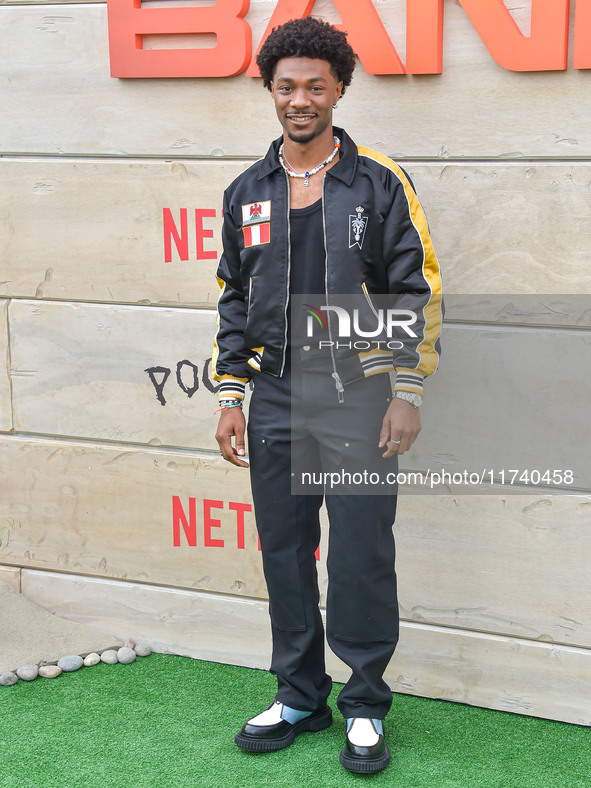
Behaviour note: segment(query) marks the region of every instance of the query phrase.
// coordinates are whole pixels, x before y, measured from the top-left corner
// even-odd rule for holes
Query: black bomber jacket
[[[396,369],[395,390],[422,393],[423,378],[436,370],[439,358],[439,340],[443,315],[440,271],[429,233],[426,218],[409,178],[397,164],[382,154],[355,144],[342,129],[333,129],[341,141],[340,159],[325,175],[323,182],[323,212],[325,243],[325,282],[327,305],[340,294],[360,295],[377,318],[378,314],[372,302],[387,295],[402,299],[405,307],[411,305],[418,318],[412,326],[416,339],[404,343],[404,349],[389,350],[384,342],[358,352],[335,340],[331,349],[333,370],[337,388],[356,378]],[[289,180],[277,157],[282,138],[273,142],[266,156],[252,165],[229,186],[224,195],[223,250],[216,273],[220,290],[212,366],[214,379],[221,382],[220,396],[241,398],[254,369],[281,377],[286,363],[290,273]]]

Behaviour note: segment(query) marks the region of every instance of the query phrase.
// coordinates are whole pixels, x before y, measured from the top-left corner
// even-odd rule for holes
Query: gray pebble
[[[151,648],[148,644],[144,643],[137,643],[134,648],[136,655],[142,657],[149,656],[152,652]]]
[[[136,659],[136,655],[135,651],[131,648],[125,646],[118,649],[117,653],[118,661],[122,664],[130,664]]]
[[[135,645],[135,641],[131,639],[129,639],[124,643],[124,647],[132,649],[134,649],[136,644]]]
[[[62,672],[62,668],[56,665],[47,665],[39,668],[39,676],[45,678],[55,678],[59,676]]]
[[[83,660],[81,656],[77,655],[68,655],[58,660],[58,666],[65,672],[72,672],[78,670],[83,664]]]
[[[12,672],[5,672],[0,675],[0,686],[12,686],[18,682],[18,678],[16,674]]]
[[[20,679],[26,681],[30,681],[34,680],[38,677],[39,673],[39,669],[37,664],[28,664],[17,668],[16,674]]]
[[[101,660],[100,656],[97,652],[93,652],[84,657],[83,664],[86,666],[94,666],[98,664]]]
[[[102,653],[100,658],[103,663],[110,664],[116,664],[118,661],[117,651],[112,649],[108,649]]]

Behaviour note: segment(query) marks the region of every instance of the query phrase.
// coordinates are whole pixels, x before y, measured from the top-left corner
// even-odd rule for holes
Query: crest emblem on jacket
[[[262,245],[270,243],[271,200],[259,201],[241,206],[242,214],[242,229],[245,248]]]
[[[243,226],[270,221],[271,211],[271,200],[259,201],[253,203],[242,205],[242,218]]]
[[[349,248],[351,249],[356,245],[361,249],[363,245],[368,222],[368,217],[363,215],[364,207],[359,205],[356,209],[356,215],[349,215]]]

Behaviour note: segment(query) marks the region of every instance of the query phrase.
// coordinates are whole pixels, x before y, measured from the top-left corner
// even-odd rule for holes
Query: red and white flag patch
[[[250,204],[242,205],[242,222],[244,227],[251,224],[269,222],[271,217],[271,200],[255,202]]]
[[[266,244],[270,242],[270,222],[266,222],[261,224],[254,224],[250,226],[245,226],[243,229],[245,247]]]

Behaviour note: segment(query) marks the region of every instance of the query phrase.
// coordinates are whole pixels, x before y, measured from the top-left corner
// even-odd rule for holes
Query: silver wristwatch
[[[392,396],[406,401],[413,405],[414,408],[419,408],[423,401],[423,397],[419,394],[410,392],[403,391],[395,391]]]

